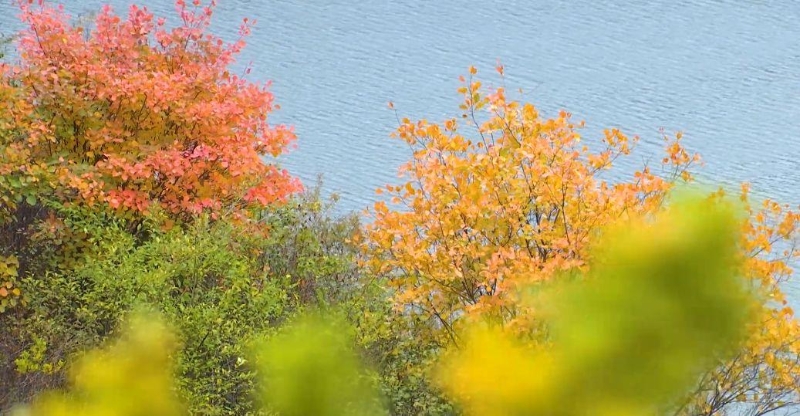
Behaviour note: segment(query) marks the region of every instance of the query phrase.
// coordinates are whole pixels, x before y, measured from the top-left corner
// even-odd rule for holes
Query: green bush
[[[257,260],[237,246],[234,229],[228,223],[200,221],[186,230],[176,229],[154,237],[143,245],[136,246],[132,237],[121,234],[117,240],[105,242],[104,251],[110,254],[86,264],[67,275],[49,274],[44,279],[28,278],[25,289],[31,298],[34,315],[26,324],[27,329],[40,329],[29,335],[34,342],[44,338],[48,350],[53,351],[39,371],[61,366],[67,354],[96,345],[115,332],[119,322],[129,310],[139,305],[149,305],[163,314],[176,329],[182,347],[177,357],[178,388],[194,410],[206,414],[242,414],[252,407],[249,401],[253,380],[253,374],[242,365],[244,344],[251,335],[267,330],[284,312],[287,297],[284,282],[259,269]],[[37,365],[25,364],[20,369],[35,369]]]
[[[4,58],[6,53],[6,49],[7,45],[11,42],[11,38],[0,34],[0,59]]]
[[[376,372],[375,376],[380,384],[381,392],[392,415],[450,415],[456,413],[452,405],[430,381],[429,370],[445,347],[429,336],[428,323],[416,316],[400,314],[392,309],[392,303],[384,289],[376,282],[368,286],[345,305],[349,310],[348,321],[354,322],[356,337],[364,358]]]
[[[176,356],[177,388],[195,414],[244,414],[253,411],[254,372],[245,364],[244,351],[254,335],[268,333],[293,314],[310,306],[332,307],[350,296],[344,292],[356,289],[358,276],[351,238],[358,226],[355,217],[335,218],[331,215],[332,202],[322,202],[319,191],[313,191],[287,205],[264,212],[260,221],[255,223],[223,219],[198,218],[192,225],[174,225],[169,231],[163,230],[164,221],[156,212],[135,225],[95,212],[61,212],[64,228],[57,233],[52,232],[27,259],[36,263],[47,263],[22,278],[22,288],[30,303],[17,313],[0,315],[4,328],[5,351],[9,351],[5,372],[3,408],[27,400],[38,391],[63,385],[72,357],[99,345],[118,333],[119,323],[137,305],[146,305],[161,313],[174,328],[182,346]],[[64,258],[64,245],[73,246],[80,240],[82,260],[69,268],[57,267],[57,258]]]
[[[754,299],[732,272],[737,267],[735,247],[737,223],[728,210],[714,210],[696,200],[680,204],[650,224],[639,222],[634,230],[618,229],[599,243],[590,273],[532,296],[531,304],[544,308],[553,331],[552,345],[537,349],[488,322],[475,321],[467,327],[466,343],[443,356],[433,376],[467,414],[486,415],[530,414],[627,416],[665,413],[717,359],[734,352],[743,335],[742,324],[750,318],[746,306]],[[334,315],[302,315],[278,331],[255,338],[248,367],[258,376],[256,396],[262,404],[239,412],[290,415],[378,415],[387,413],[375,391],[374,382],[351,349],[353,332]],[[130,329],[119,334],[122,340],[88,354],[73,371],[70,391],[46,394],[29,407],[20,409],[19,414],[42,416],[73,415],[106,415],[185,414],[181,402],[171,391],[169,349],[172,344],[170,335],[155,320],[137,314]],[[178,383],[186,376],[181,368],[191,336],[182,329],[188,323],[178,320],[172,323],[184,345],[177,355]],[[206,413],[223,409],[198,407],[203,396],[185,395],[191,413]],[[193,270],[215,269],[213,254],[205,265],[188,267]],[[153,277],[143,280],[160,281],[160,276],[183,275],[152,270]],[[184,251],[194,253],[203,245],[187,241]],[[417,409],[417,414],[436,414],[445,408]],[[176,318],[167,310],[160,313],[168,320]],[[178,259],[195,259],[192,253]]]
[[[297,197],[285,206],[277,206],[263,212],[260,220],[268,230],[269,238],[261,243],[260,261],[269,267],[273,274],[288,277],[294,288],[292,296],[300,303],[331,306],[339,303],[363,287],[363,280],[356,262],[358,232],[360,228],[358,216],[352,214],[341,216],[335,213],[338,197],[334,194],[326,200],[322,195],[322,184],[320,180],[316,186],[304,194]]]

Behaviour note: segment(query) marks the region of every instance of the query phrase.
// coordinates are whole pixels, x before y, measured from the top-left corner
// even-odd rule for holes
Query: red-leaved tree
[[[91,27],[83,27],[70,18],[63,9],[38,2],[17,0],[24,29],[15,35],[17,51],[13,62],[0,63],[0,329],[0,413],[44,388],[57,387],[63,382],[62,359],[77,349],[90,346],[56,334],[53,311],[64,310],[68,314],[81,309],[78,299],[90,284],[79,283],[72,271],[82,264],[101,261],[104,248],[100,242],[112,231],[130,232],[138,244],[144,242],[156,227],[193,223],[201,214],[236,219],[252,218],[266,206],[282,202],[302,188],[300,182],[268,159],[282,154],[296,137],[290,128],[269,123],[268,115],[276,108],[267,84],[251,82],[231,69],[253,22],[243,21],[238,40],[229,43],[207,32],[216,4],[176,0],[178,18],[168,24],[145,9],[132,5],[126,17],[117,16],[109,7],[102,8]],[[111,327],[91,328],[85,342],[99,341]],[[55,288],[64,283],[75,298],[61,296]],[[261,224],[252,221],[247,231],[262,231]],[[40,324],[45,328],[46,340],[36,331]]]
[[[289,127],[269,124],[267,115],[276,108],[267,85],[247,81],[229,68],[241,50],[252,23],[245,19],[240,29],[240,38],[231,44],[207,32],[216,1],[204,6],[197,0],[188,6],[184,0],[176,0],[179,23],[171,27],[144,8],[131,6],[126,18],[116,15],[108,5],[98,14],[91,30],[74,24],[62,8],[20,0],[21,19],[27,26],[18,36],[19,62],[3,66],[0,87],[0,140],[5,151],[0,156],[0,174],[19,179],[24,186],[0,184],[0,189],[16,196],[53,196],[57,201],[105,204],[121,213],[140,212],[155,203],[181,219],[202,212],[235,211],[280,202],[301,188],[299,181],[274,164],[265,163],[264,157],[281,155],[296,138]],[[14,209],[19,198],[9,197],[6,208]]]

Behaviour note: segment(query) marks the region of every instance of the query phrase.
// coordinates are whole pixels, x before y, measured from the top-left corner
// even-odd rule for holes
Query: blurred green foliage
[[[693,385],[697,376],[733,351],[742,337],[751,297],[736,276],[736,222],[732,212],[695,198],[680,200],[654,221],[612,231],[597,244],[592,272],[531,295],[531,303],[547,312],[551,341],[549,347],[534,349],[494,326],[478,324],[470,329],[464,346],[445,355],[435,374],[444,389],[469,414],[492,415],[536,414],[621,416],[664,413]],[[211,291],[203,277],[214,276],[223,265],[217,250],[230,256],[223,270],[231,277],[250,269],[246,260],[220,248],[213,242],[230,241],[229,229],[199,225],[207,235],[207,241],[191,232],[158,238],[127,256],[130,262],[114,262],[118,276],[127,276],[127,269],[149,270],[119,288],[108,282],[104,293],[133,293],[148,300],[174,328],[183,350],[172,356],[174,340],[150,315],[135,315],[121,341],[85,356],[74,369],[71,392],[45,394],[30,407],[19,410],[19,415],[87,415],[184,414],[179,400],[172,396],[176,390],[194,414],[209,414],[212,408],[198,408],[197,404],[230,390],[231,386],[214,384],[218,377],[236,381],[228,371],[239,365],[258,378],[257,400],[262,405],[240,412],[289,415],[370,415],[391,412],[380,396],[374,371],[361,364],[353,325],[346,323],[347,308],[338,308],[327,313],[301,313],[276,332],[247,318],[226,303],[227,295],[168,293],[189,283]],[[258,302],[251,286],[243,293],[234,289],[232,296],[278,315],[277,305],[283,304],[278,291],[269,294],[273,310]],[[230,365],[232,339],[223,340],[224,336],[244,338],[254,333],[248,351],[234,350],[239,364]],[[205,305],[213,305],[233,320],[250,326],[245,330],[226,326]],[[205,356],[195,344],[199,338],[213,346]],[[200,384],[222,387],[220,391],[192,389]],[[177,260],[171,264],[153,262],[167,254]],[[86,269],[109,272],[111,266],[95,265]],[[173,367],[178,381],[174,389],[170,381]],[[193,321],[204,323],[193,324],[177,314],[179,310]],[[216,329],[204,332],[205,324],[216,324]],[[203,366],[194,357],[208,361]]]
[[[267,408],[279,414],[289,416],[315,415],[324,416],[347,415],[378,415],[383,414],[375,386],[361,366],[358,357],[353,351],[347,327],[341,323],[324,316],[309,315],[287,326],[286,330],[257,344],[255,351],[256,367],[262,376],[263,382],[260,394]]]
[[[467,413],[478,415],[598,415],[619,416],[669,413],[703,373],[734,352],[741,341],[749,318],[747,306],[754,301],[738,276],[737,253],[738,229],[735,215],[721,204],[712,204],[707,199],[684,196],[653,221],[611,230],[595,247],[594,264],[589,275],[566,281],[533,296],[532,305],[545,311],[551,337],[549,348],[534,350],[496,328],[488,327],[473,330],[465,348],[452,354],[440,369],[440,380],[449,393],[461,403]]]
[[[98,349],[87,354],[77,363],[71,376],[72,388],[69,392],[52,392],[44,394],[31,406],[19,408],[14,412],[15,416],[37,415],[58,416],[76,415],[97,416],[116,415],[120,416],[157,415],[165,416],[185,414],[183,405],[174,394],[170,359],[175,348],[175,339],[159,320],[147,313],[135,314],[122,338],[103,349]]]

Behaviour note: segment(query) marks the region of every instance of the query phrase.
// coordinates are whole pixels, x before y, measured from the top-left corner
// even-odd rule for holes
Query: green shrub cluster
[[[294,217],[278,211],[268,214],[270,221],[284,230],[261,240],[237,227],[230,221],[199,218],[196,222],[164,230],[147,221],[143,222],[136,233],[130,233],[123,222],[85,210],[76,210],[64,216],[63,226],[70,232],[78,231],[87,247],[79,250],[83,258],[73,267],[65,268],[49,262],[65,255],[62,242],[53,237],[36,245],[36,255],[26,254],[31,272],[17,280],[28,302],[25,308],[0,315],[4,328],[3,397],[5,405],[25,400],[44,387],[54,387],[63,384],[65,366],[84,350],[97,346],[116,334],[121,323],[131,310],[145,305],[159,312],[175,329],[182,346],[177,355],[178,389],[196,411],[205,414],[243,414],[250,410],[253,373],[242,364],[246,342],[254,335],[271,329],[293,310],[303,306],[295,298],[295,288],[305,282],[292,277],[297,272],[305,276],[312,274],[321,281],[347,272],[342,265],[347,263],[323,252],[328,249],[326,242],[294,239],[297,235],[309,235],[303,222],[312,215],[310,211],[296,208]],[[312,270],[312,259],[319,259],[320,270]]]
[[[524,415],[528,414],[633,416],[666,411],[691,387],[696,377],[714,366],[715,360],[730,356],[742,338],[748,312],[739,305],[751,302],[745,286],[736,282],[731,271],[736,264],[733,216],[719,210],[711,212],[698,200],[679,206],[675,213],[660,216],[654,227],[643,226],[610,234],[595,258],[600,266],[588,276],[551,287],[530,300],[546,309],[557,310],[552,322],[553,349],[534,351],[491,325],[474,324],[463,348],[450,351],[429,377],[439,382],[465,413],[477,415]],[[159,294],[176,290],[174,282],[165,291],[162,281],[181,276],[187,267],[161,263],[165,271],[152,268],[133,281],[135,287],[160,287],[145,304],[162,306],[157,315],[136,312],[126,319],[128,329],[113,336],[118,339],[85,355],[74,368],[69,392],[49,392],[15,411],[20,415],[163,415],[196,414],[363,415],[399,414],[379,396],[380,379],[364,365],[356,349],[354,328],[332,311],[298,314],[276,330],[245,317],[224,303],[228,295],[171,295],[166,298]],[[233,257],[226,266],[218,261],[212,241],[229,236],[230,230],[199,225],[212,240],[188,240],[180,233],[181,246],[166,251],[189,264],[188,269],[208,271],[200,277],[237,276],[248,262]],[[230,289],[243,301],[260,298],[260,292],[268,293],[264,310],[279,316],[276,306],[284,304],[280,294],[250,288],[249,295]],[[131,251],[132,263],[146,268],[154,261],[149,248],[140,257]],[[415,414],[444,414],[449,409],[415,406]],[[252,324],[250,328],[228,328],[219,318]],[[664,262],[657,250],[668,250],[675,261]],[[697,308],[708,312],[698,319],[686,319]],[[208,324],[218,324],[219,330],[208,330]],[[211,312],[210,305],[217,305],[221,311]],[[199,281],[204,290],[214,290]]]
[[[3,330],[0,387],[0,405],[6,410],[19,403],[29,402],[38,392],[66,386],[72,367],[86,352],[118,337],[134,310],[146,309],[159,314],[174,332],[178,346],[174,353],[175,391],[192,414],[224,415],[253,414],[259,408],[254,401],[257,375],[247,351],[254,339],[279,331],[306,311],[314,310],[338,318],[352,335],[348,346],[370,365],[369,378],[393,414],[449,414],[453,407],[428,383],[426,372],[440,346],[415,336],[413,322],[393,312],[388,294],[376,278],[364,275],[357,264],[359,223],[356,216],[335,216],[335,195],[325,200],[318,186],[284,205],[259,213],[257,221],[241,223],[229,218],[198,217],[194,222],[165,227],[165,217],[154,211],[135,223],[86,207],[50,208],[58,212],[16,228],[33,237],[14,248],[25,261],[26,271],[16,281],[27,303],[0,315]]]

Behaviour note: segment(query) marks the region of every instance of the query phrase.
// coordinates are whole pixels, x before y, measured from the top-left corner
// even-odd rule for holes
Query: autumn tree
[[[8,401],[26,397],[42,388],[58,386],[63,380],[62,359],[103,339],[130,306],[126,292],[102,293],[113,298],[114,314],[96,312],[104,302],[87,301],[93,311],[81,316],[83,300],[95,296],[100,281],[78,276],[80,267],[122,260],[110,255],[108,247],[145,250],[152,236],[162,232],[188,230],[203,218],[251,225],[262,232],[266,227],[253,221],[261,212],[283,203],[302,186],[273,160],[291,146],[295,138],[291,128],[270,123],[269,116],[277,108],[268,84],[247,80],[245,68],[238,74],[232,67],[254,22],[244,19],[238,38],[228,42],[208,32],[216,3],[175,1],[177,17],[169,23],[142,7],[131,6],[126,16],[119,16],[107,5],[97,15],[89,28],[74,20],[63,9],[37,1],[17,1],[23,29],[13,37],[17,52],[0,63],[0,327],[4,328],[0,340],[0,409],[6,409]],[[236,321],[227,309],[214,305],[218,291],[209,291],[209,307],[242,330],[253,327]],[[223,288],[232,279],[249,282],[254,278],[239,267],[214,283]],[[266,285],[246,292],[249,297],[265,297]],[[265,308],[249,314],[267,323]],[[107,277],[124,279],[118,267]],[[233,265],[231,255],[220,255],[226,265]],[[184,293],[189,289],[182,287],[169,294]],[[230,358],[217,352],[216,358]]]
[[[230,69],[253,23],[245,19],[240,29],[240,38],[231,44],[207,32],[216,3],[176,1],[178,23],[170,26],[144,8],[132,5],[126,17],[117,16],[108,5],[98,13],[91,28],[74,23],[62,7],[21,0],[17,3],[25,28],[14,36],[18,56],[13,62],[0,64],[0,223],[0,254],[10,261],[19,261],[19,273],[24,275],[47,250],[58,256],[46,267],[71,265],[93,246],[85,232],[70,225],[63,211],[87,210],[127,219],[132,233],[141,226],[143,212],[154,209],[166,213],[165,222],[189,221],[199,213],[243,215],[285,199],[301,188],[300,182],[268,159],[284,152],[295,138],[290,127],[269,124],[268,115],[277,107],[266,84],[252,82]],[[45,268],[39,261],[39,272]]]
[[[15,184],[4,186],[5,209],[15,209],[19,194],[31,206],[39,196],[65,203],[101,204],[121,212],[142,212],[154,203],[179,218],[205,211],[218,212],[282,201],[300,187],[300,183],[274,164],[265,163],[264,157],[280,155],[295,138],[289,127],[268,124],[268,115],[275,107],[273,96],[264,84],[253,83],[229,68],[242,48],[252,23],[245,18],[238,40],[230,44],[207,32],[215,2],[202,8],[199,0],[188,6],[183,0],[175,1],[180,23],[170,28],[146,9],[132,5],[126,17],[117,16],[108,5],[97,15],[92,29],[74,25],[62,8],[20,1],[21,19],[27,26],[18,36],[19,63],[2,67],[2,173]]]
[[[693,392],[675,414],[717,415],[733,408],[748,416],[759,416],[797,406],[800,402],[800,326],[782,289],[794,272],[792,265],[796,263],[798,255],[797,245],[799,214],[787,205],[766,199],[756,205],[749,193],[749,186],[744,184],[739,196],[749,215],[741,221],[742,233],[738,246],[743,263],[743,273],[760,302],[756,311],[757,320],[747,328],[749,336],[744,347],[730,360],[721,361],[716,371],[707,373],[701,378]],[[721,189],[717,195],[725,194]]]
[[[452,351],[437,372],[437,380],[461,405],[467,415],[587,415],[632,416],[661,414],[693,384],[699,375],[713,367],[718,358],[730,358],[745,336],[751,310],[741,306],[753,304],[754,300],[735,270],[739,268],[736,243],[739,231],[731,204],[709,204],[701,194],[683,195],[654,217],[612,224],[592,250],[592,265],[582,279],[562,279],[527,299],[547,315],[551,333],[548,348],[527,345],[497,326],[475,325],[467,330],[464,348]]]
[[[390,196],[389,203],[377,202],[372,213],[373,221],[367,228],[370,269],[386,277],[398,309],[429,317],[431,335],[449,343],[458,343],[457,327],[476,318],[493,320],[514,334],[539,342],[546,340],[540,315],[520,301],[520,289],[534,287],[566,275],[586,272],[592,258],[589,249],[606,224],[652,216],[664,208],[674,184],[693,181],[691,170],[700,159],[683,148],[680,135],[665,137],[666,153],[658,166],[644,165],[630,176],[615,168],[621,159],[629,157],[638,140],[615,129],[605,130],[598,141],[584,141],[580,133],[584,123],[575,123],[564,110],[554,118],[544,118],[533,105],[509,99],[503,87],[485,93],[472,68],[459,91],[464,97],[460,117],[439,123],[402,119],[395,135],[413,149],[413,158],[400,169],[407,182],[378,189]],[[742,257],[746,257],[745,273],[763,301],[758,322],[749,329],[749,343],[738,358],[722,363],[699,382],[697,390],[680,412],[711,414],[736,403],[749,403],[754,408],[769,410],[796,402],[797,387],[798,326],[779,286],[790,272],[789,261],[798,255],[791,244],[797,236],[797,213],[768,200],[763,211],[748,208],[752,214],[743,223]],[[782,247],[776,255],[768,255],[773,247]]]

